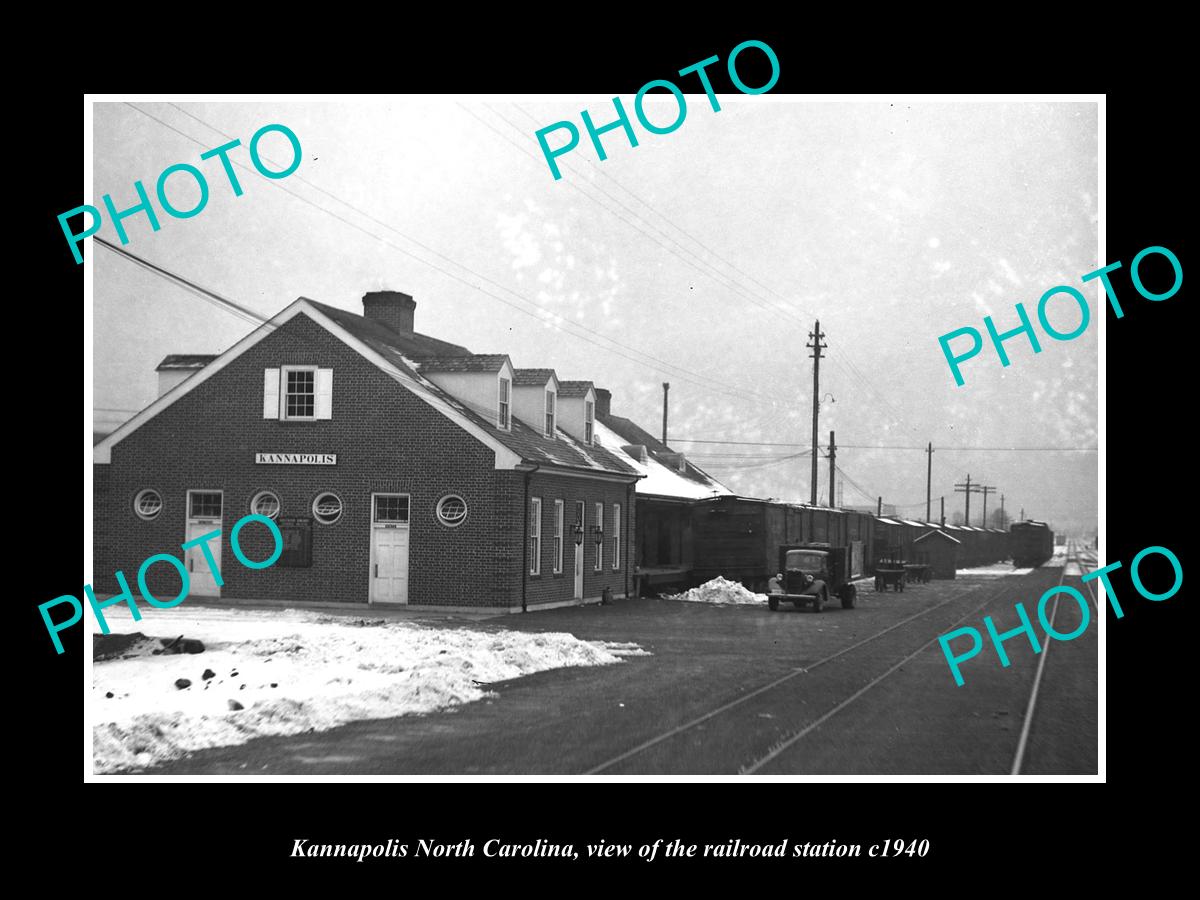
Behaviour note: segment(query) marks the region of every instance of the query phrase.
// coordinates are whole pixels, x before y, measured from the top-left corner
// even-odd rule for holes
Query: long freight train
[[[695,586],[718,576],[740,582],[755,592],[766,592],[768,581],[778,571],[780,546],[822,542],[846,550],[847,579],[873,575],[878,567],[900,561],[912,563],[930,562],[918,538],[936,530],[953,537],[957,544],[956,566],[960,568],[986,565],[1011,558],[1030,541],[1037,547],[1036,553],[1021,552],[1015,564],[1021,566],[1039,565],[1052,555],[1053,535],[1044,523],[1028,522],[1013,524],[1011,533],[1002,529],[950,525],[879,516],[863,512],[735,496],[720,496],[691,503],[677,525],[685,551],[671,586],[677,588]],[[656,592],[666,585],[656,582],[644,586],[647,592]]]

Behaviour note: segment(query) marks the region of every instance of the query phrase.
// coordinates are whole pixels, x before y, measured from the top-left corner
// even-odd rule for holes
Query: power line
[[[938,449],[951,450],[1000,452],[1015,451],[1042,452],[1060,451],[1065,452],[1096,452],[1098,448],[1092,447],[1005,447],[943,446],[939,445]],[[792,442],[768,442],[685,438],[672,436],[672,442],[682,442],[725,445],[799,447],[808,447],[808,445]],[[839,448],[866,449],[919,450],[923,452],[928,448],[923,446],[839,444]]]
[[[649,367],[664,373],[663,365],[675,371],[667,373],[709,390],[747,400],[756,399],[763,402],[775,402],[773,398],[746,389],[728,388],[726,382],[667,362],[587,328],[565,320],[531,300],[433,249],[319,187],[298,175],[292,177],[329,196],[358,213],[392,231],[424,250],[446,260],[474,276],[515,296],[536,309],[536,313],[523,308],[453,272],[447,270],[376,234],[274,181],[268,182],[298,200],[397,251],[487,296],[564,333],[641,365],[647,365],[645,358],[660,363]],[[125,103],[129,107],[199,146],[206,146],[203,142],[131,103]],[[585,332],[643,357],[639,359],[600,344],[578,332]],[[230,136],[193,115],[181,109],[179,110],[224,137]],[[235,162],[238,167],[248,172],[250,168]],[[567,331],[568,326],[576,331]]]
[[[728,284],[718,282],[771,313],[784,315],[801,325],[805,324],[791,308],[790,303],[783,295],[761,282],[703,243],[589,160],[584,157],[584,161],[598,172],[600,176],[616,185],[669,225],[727,266],[780,299],[782,305],[776,304],[757,292],[747,293],[749,289],[737,284],[736,279],[720,271],[693,251],[652,224],[647,217],[631,209],[594,182],[586,182],[588,187],[599,191],[637,218],[644,222],[726,280]],[[866,377],[848,358],[843,360],[840,356],[831,358],[832,364],[845,374],[851,382],[857,382],[866,394],[865,399],[882,411],[886,411],[894,424],[902,425],[905,417]],[[521,146],[463,105],[459,106],[523,154],[540,164],[538,157],[529,150]],[[579,182],[567,181],[574,189],[613,215],[645,234],[645,230],[607,207],[584,190]],[[525,132],[493,106],[488,106],[490,111],[524,138]],[[512,104],[536,125],[538,120],[518,104]],[[580,171],[564,161],[561,167],[580,176]],[[655,239],[657,243],[681,259],[676,252]],[[690,261],[682,260],[694,268]]]
[[[781,300],[781,305],[773,305],[767,308],[783,313],[800,324],[805,324],[797,315],[802,314],[818,318],[815,314],[803,309],[792,310],[792,302],[777,291],[755,278],[743,269],[724,257],[659,211],[591,160],[583,157],[584,161],[603,178],[613,183],[651,212],[728,267]],[[848,357],[844,359],[840,356],[831,358],[831,362],[846,374],[852,381],[856,381],[869,395],[868,399],[878,404],[879,408],[887,410],[896,424],[903,424],[903,415],[882,393],[877,390],[867,377]],[[520,134],[524,135],[523,131],[494,107],[488,107],[492,112],[511,126]],[[511,104],[537,126],[539,120],[517,103]],[[623,208],[649,223],[648,219],[629,209],[622,204]],[[563,167],[574,172],[569,165],[564,162]],[[536,160],[536,156],[518,147]],[[602,191],[593,182],[590,186]],[[732,282],[733,278],[725,275]],[[759,297],[765,301],[766,297]],[[606,196],[612,196],[605,192]]]
[[[723,278],[729,283],[717,282],[723,286],[734,291],[746,299],[770,312],[787,315],[799,324],[803,324],[801,320],[789,310],[777,307],[764,299],[750,294],[727,275],[651,222],[648,218],[631,209],[620,200],[594,182],[588,182],[589,187],[603,194],[627,212],[644,223],[712,271],[696,270],[715,280]],[[624,222],[652,239],[662,247],[693,268],[695,264],[681,256],[674,249],[664,244],[635,222],[621,216],[585,192],[577,182],[567,181],[572,187]],[[490,111],[524,137],[526,132],[493,107],[488,106]],[[535,162],[539,162],[537,155],[511,141],[507,141]],[[562,167],[575,174],[581,174],[565,163]],[[459,103],[460,108],[471,112]],[[471,113],[474,117],[483,122],[481,118]]]

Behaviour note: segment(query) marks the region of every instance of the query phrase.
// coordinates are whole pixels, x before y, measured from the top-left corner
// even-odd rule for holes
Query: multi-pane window
[[[554,573],[561,573],[563,568],[563,556],[564,500],[554,500]]]
[[[501,378],[499,382],[498,425],[499,428],[506,430],[510,429],[510,393],[511,385],[509,379]]]
[[[194,491],[189,493],[189,515],[193,518],[220,518],[222,513],[222,492]]]
[[[303,369],[285,369],[284,419],[310,419],[316,416],[316,370],[312,368]]]
[[[595,544],[596,552],[594,568],[595,571],[600,571],[603,566],[603,537],[604,503],[595,503],[595,520],[594,524],[595,534]]]
[[[529,571],[531,575],[540,575],[541,537],[541,498],[534,497],[530,499],[529,522]]]
[[[551,391],[547,391],[545,397],[545,437],[553,437],[555,433],[555,416],[556,394]]]
[[[585,442],[589,445],[593,444],[594,426],[594,404],[590,401],[585,401]]]
[[[621,549],[621,504],[613,504],[613,508],[612,512],[613,516],[611,528],[612,538],[612,568],[617,571],[620,567]]]
[[[397,495],[375,495],[375,514],[374,522],[379,523],[390,523],[407,524],[409,520],[409,497]]]

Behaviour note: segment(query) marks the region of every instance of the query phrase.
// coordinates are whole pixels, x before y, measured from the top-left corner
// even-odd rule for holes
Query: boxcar
[[[1054,534],[1046,523],[1030,520],[1012,524],[1010,531],[1010,546],[1014,567],[1037,567],[1050,559],[1053,554]]]
[[[842,510],[733,496],[724,496],[696,502],[692,517],[694,556],[691,583],[699,584],[719,576],[738,581],[753,591],[765,592],[770,578],[777,574],[780,546],[807,543],[824,543],[847,550],[851,579],[870,572],[873,536],[870,516]]]

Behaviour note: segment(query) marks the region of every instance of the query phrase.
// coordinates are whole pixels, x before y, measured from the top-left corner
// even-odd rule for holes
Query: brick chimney
[[[413,335],[415,302],[410,295],[394,291],[374,291],[363,295],[364,316],[381,324],[399,334],[409,336]]]
[[[595,412],[597,417],[610,415],[611,393],[608,389],[595,388],[596,402],[596,407]]]

